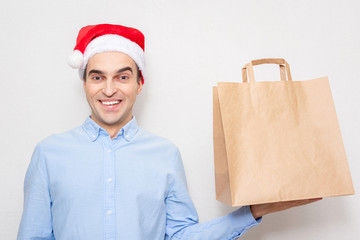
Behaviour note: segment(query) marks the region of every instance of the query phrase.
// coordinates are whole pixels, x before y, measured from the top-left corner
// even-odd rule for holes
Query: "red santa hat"
[[[76,45],[72,53],[68,59],[68,64],[74,68],[79,69],[79,73],[81,80],[82,78],[89,59],[95,54],[108,51],[115,51],[124,53],[132,58],[139,68],[142,77],[142,81],[144,84],[145,66],[144,47],[145,41],[143,33],[137,29],[119,25],[105,24],[100,24],[96,25],[91,25],[83,27],[79,32],[76,42]]]

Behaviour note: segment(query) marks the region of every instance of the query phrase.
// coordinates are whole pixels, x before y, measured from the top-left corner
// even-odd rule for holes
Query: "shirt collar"
[[[90,139],[91,141],[95,141],[99,136],[100,132],[104,132],[107,134],[105,129],[101,127],[95,122],[89,116],[82,125],[82,127]],[[136,118],[133,115],[133,118],[126,124],[121,128],[116,137],[117,138],[122,137],[127,141],[131,141],[131,140],[135,135],[138,129]]]
[[[121,129],[117,135],[117,137],[121,136],[122,135],[127,141],[131,141],[131,140],[135,135],[138,130],[139,126],[138,128],[137,122],[135,116],[133,116],[133,118]]]

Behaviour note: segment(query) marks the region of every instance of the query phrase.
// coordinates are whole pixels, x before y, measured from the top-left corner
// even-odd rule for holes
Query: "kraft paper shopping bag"
[[[243,82],[232,83],[228,82],[220,82],[213,90],[213,104],[214,148],[216,191],[217,199],[231,206],[238,206],[290,200],[335,196],[354,194],[354,190],[329,84],[328,78],[324,77],[305,81],[292,81],[289,65],[284,59],[262,59],[252,61],[243,68]],[[280,81],[270,82],[255,82],[253,66],[267,63],[280,65]]]

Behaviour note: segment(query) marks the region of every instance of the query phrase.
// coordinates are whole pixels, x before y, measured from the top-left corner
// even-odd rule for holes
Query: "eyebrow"
[[[103,71],[95,69],[93,69],[88,72],[88,76],[92,74],[99,74],[104,75],[105,73]],[[133,72],[132,68],[128,66],[129,67],[126,67],[122,68],[117,71],[116,70],[116,74],[118,74],[126,71],[130,71],[132,74]]]

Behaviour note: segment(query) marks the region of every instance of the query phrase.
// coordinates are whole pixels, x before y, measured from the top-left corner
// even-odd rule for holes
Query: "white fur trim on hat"
[[[128,39],[118,35],[113,34],[103,35],[94,39],[89,43],[84,52],[83,61],[79,70],[79,75],[82,80],[83,75],[89,59],[93,56],[98,53],[104,52],[111,51],[121,52],[126,54],[132,58],[139,68],[144,78],[145,74],[145,61],[144,52],[140,46]]]

